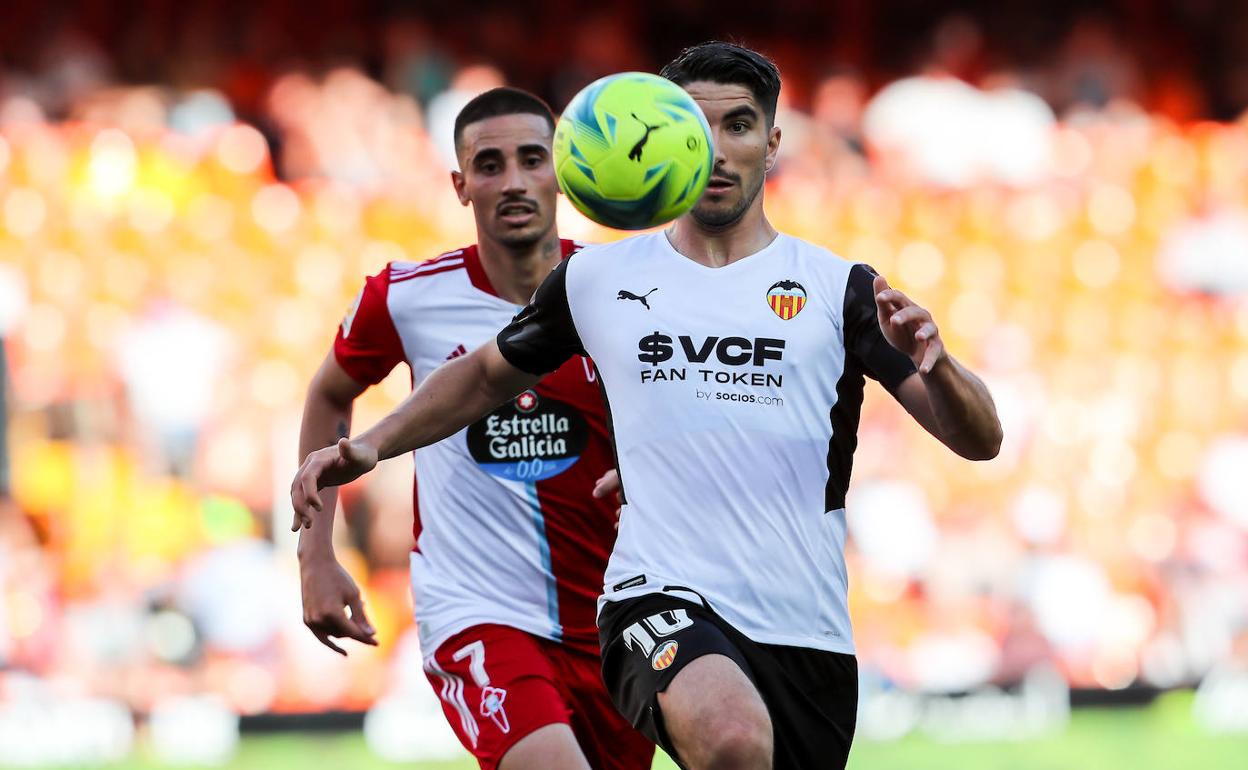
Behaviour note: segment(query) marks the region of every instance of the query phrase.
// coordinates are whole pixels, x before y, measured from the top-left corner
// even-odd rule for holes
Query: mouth
[[[521,227],[530,223],[537,215],[537,210],[534,205],[524,202],[511,202],[499,206],[497,211],[500,219],[509,226]]]
[[[731,180],[721,177],[712,177],[708,182],[705,192],[714,195],[721,195],[725,193],[735,186],[735,182]]]

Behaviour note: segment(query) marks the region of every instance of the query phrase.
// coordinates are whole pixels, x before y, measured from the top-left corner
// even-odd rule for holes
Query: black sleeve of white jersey
[[[507,361],[517,368],[534,375],[543,375],[553,371],[573,355],[585,355],[582,344],[571,317],[566,290],[566,271],[568,260],[562,260],[538,288],[530,302],[497,336],[498,347]]]
[[[917,367],[909,357],[892,346],[884,336],[879,324],[873,281],[876,274],[874,270],[865,264],[855,264],[851,268],[846,288],[843,313],[844,327],[844,338],[847,356],[853,356],[866,374],[879,382],[892,393],[908,377],[917,371]]]

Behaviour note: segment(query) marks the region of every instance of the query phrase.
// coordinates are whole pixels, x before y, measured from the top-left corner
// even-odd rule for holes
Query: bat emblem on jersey
[[[507,696],[507,690],[487,685],[482,690],[482,695],[479,712],[482,717],[490,718],[503,733],[509,733],[510,729],[509,721],[503,704]]]
[[[617,300],[626,300],[639,301],[647,310],[651,309],[646,298],[657,290],[657,286],[643,295],[637,295],[626,290],[619,290],[617,296]]]
[[[807,300],[807,292],[801,284],[790,279],[775,282],[768,290],[767,299],[769,306],[776,315],[783,320],[789,320],[796,316],[803,308]]]

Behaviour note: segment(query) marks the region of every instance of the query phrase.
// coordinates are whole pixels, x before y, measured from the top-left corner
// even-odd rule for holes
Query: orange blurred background
[[[406,572],[410,535],[410,466],[398,459],[344,494],[338,552],[362,585],[382,646],[335,658],[302,627],[288,497],[303,391],[363,279],[391,260],[421,260],[475,240],[471,217],[452,195],[446,149],[457,105],[496,83],[529,85],[557,102],[602,72],[661,66],[642,38],[652,10],[599,15],[551,30],[568,52],[512,72],[527,39],[502,34],[514,11],[425,19],[374,9],[336,53],[307,53],[280,33],[285,4],[263,4],[232,33],[208,2],[143,24],[97,25],[95,3],[70,4],[42,42],[9,54],[0,77],[0,327],[7,362],[7,496],[0,496],[0,700],[37,688],[111,698],[142,715],[170,697],[213,692],[239,714],[365,709],[419,669]],[[1006,427],[1000,458],[971,466],[949,455],[876,390],[866,404],[850,503],[852,604],[864,671],[901,688],[944,693],[1017,682],[1036,666],[1053,666],[1074,688],[1189,688],[1218,667],[1248,665],[1248,233],[1248,121],[1248,75],[1205,79],[1194,33],[1184,56],[1130,31],[1164,23],[1173,6],[1068,16],[1039,55],[1011,52],[974,3],[911,31],[857,2],[833,10],[878,41],[825,49],[775,30],[755,42],[797,73],[781,98],[782,162],[765,191],[776,227],[873,266],[933,311],[950,350],[987,380]],[[355,424],[369,425],[409,391],[408,373],[397,372],[361,400]],[[589,242],[621,237],[588,223],[561,200],[561,232]],[[167,69],[144,83],[143,41],[160,39]],[[328,4],[308,13],[326,25],[351,15]],[[1209,21],[1248,31],[1246,15]],[[911,42],[912,57],[892,56],[896,40]],[[559,3],[548,3],[538,19],[559,19]],[[267,34],[287,43],[264,56]],[[213,34],[242,42],[214,49]]]

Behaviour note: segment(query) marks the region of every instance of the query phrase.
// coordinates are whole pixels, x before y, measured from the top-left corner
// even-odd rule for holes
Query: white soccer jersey
[[[879,329],[870,269],[783,234],[759,252],[721,268],[709,268],[680,255],[661,232],[583,250],[555,270],[520,316],[499,335],[500,348],[511,363],[530,372],[548,371],[573,354],[587,350],[597,364],[606,394],[626,502],[600,603],[661,591],[695,591],[730,623],[755,641],[853,653],[843,549],[846,529],[844,507],[866,374],[892,389],[916,371],[912,361],[887,343]]]
[[[614,536],[615,501],[592,499],[593,483],[613,465],[603,403],[592,362],[577,355],[540,383],[457,434],[415,452],[415,546],[410,561],[415,610],[423,652],[430,656],[444,640],[470,626],[487,623],[505,625],[596,653],[595,603]],[[395,262],[369,280],[340,328],[334,346],[336,360],[361,384],[377,384],[400,362],[407,362],[417,384],[440,365],[491,339],[515,315],[518,306],[497,296],[482,268],[475,245],[420,263]],[[562,242],[565,257],[577,247],[570,241]]]

